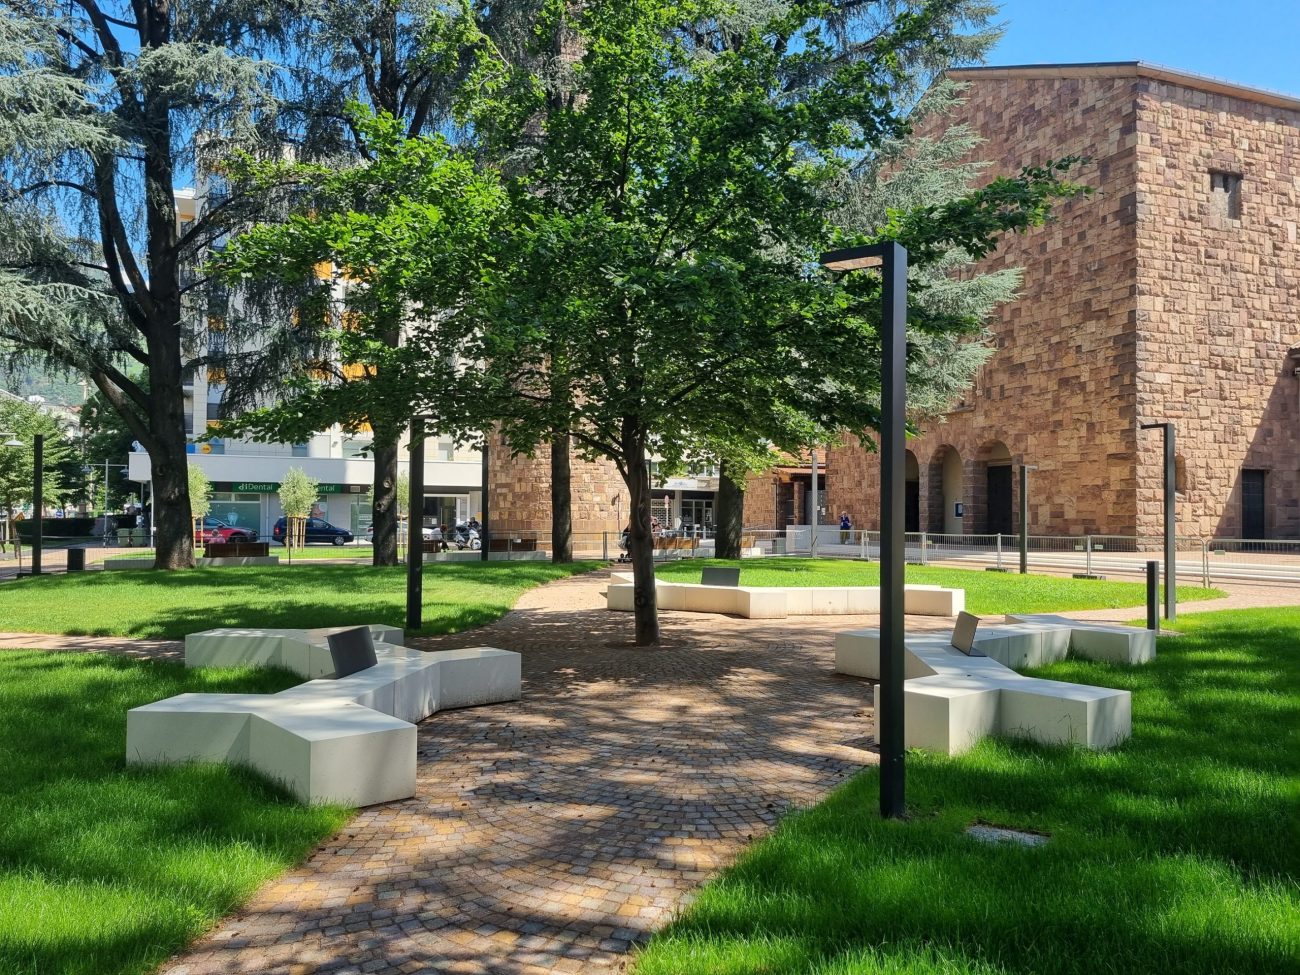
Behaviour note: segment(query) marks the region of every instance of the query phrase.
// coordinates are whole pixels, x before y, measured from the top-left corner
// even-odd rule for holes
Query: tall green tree
[[[24,506],[32,505],[34,517],[40,517],[43,506],[61,503],[64,491],[64,482],[58,471],[74,456],[65,435],[66,429],[57,419],[23,400],[5,396],[0,398],[0,510],[4,514],[6,528],[11,534],[15,516]],[[39,434],[45,437],[43,472],[43,498],[35,499],[34,437]],[[11,439],[21,446],[6,446]]]
[[[0,302],[0,337],[25,354],[42,356],[86,374],[150,453],[155,494],[156,564],[161,569],[193,566],[182,381],[203,357],[194,326],[206,311],[204,280],[194,273],[211,245],[262,205],[240,186],[217,178],[232,150],[280,151],[270,71],[260,52],[282,34],[284,5],[232,0],[0,0],[0,264],[7,278]],[[210,173],[210,195],[193,221],[178,220],[177,191]],[[147,368],[152,382],[146,390],[132,378],[127,364]]]
[[[80,455],[87,468],[88,499],[95,508],[106,505],[105,510],[117,510],[129,499],[132,489],[131,483],[115,473],[116,469],[133,449],[136,438],[132,430],[102,394],[96,391],[88,397],[80,412]],[[143,388],[148,389],[148,376],[138,374],[132,378]],[[104,465],[108,461],[110,473],[105,482]]]
[[[359,0],[343,4],[330,0],[291,0],[286,5],[300,41],[284,50],[282,110],[293,121],[295,157],[301,163],[347,168],[371,157],[370,132],[359,120],[369,114],[392,118],[394,129],[409,137],[436,132],[446,126],[451,97],[460,69],[461,33],[475,18],[470,5],[442,0]],[[228,322],[227,353],[219,364],[230,380],[225,396],[227,413],[237,414],[291,394],[302,413],[310,412],[317,430],[337,423],[348,429],[365,428],[371,435],[373,560],[378,566],[397,563],[399,442],[411,418],[386,409],[382,395],[372,411],[365,406],[371,393],[395,377],[387,375],[404,339],[400,307],[368,309],[367,340],[378,344],[364,371],[333,369],[333,395],[322,398],[314,381],[328,355],[337,348],[330,319],[300,315],[294,296],[277,287],[262,289],[264,279],[236,281]],[[268,224],[301,212],[300,205],[267,208],[261,219]],[[382,200],[355,197],[352,207],[383,207]],[[255,423],[247,426],[250,435],[268,435]],[[295,173],[295,189],[301,191],[304,172]],[[358,385],[345,396],[340,388],[354,381]],[[300,204],[305,194],[296,192],[294,202]]]
[[[254,167],[252,181],[298,188],[298,202],[284,221],[263,224],[235,237],[214,265],[231,283],[250,283],[274,307],[293,307],[299,327],[277,331],[273,345],[230,354],[231,368],[247,374],[274,360],[282,370],[278,396],[268,405],[252,409],[221,425],[222,433],[283,441],[301,440],[327,422],[341,423],[348,430],[373,429],[376,446],[393,443],[417,414],[445,435],[466,441],[478,430],[481,407],[465,374],[469,347],[460,309],[470,301],[493,243],[495,217],[505,197],[493,174],[477,172],[472,159],[456,153],[442,137],[407,139],[401,119],[358,113],[356,124],[370,161],[344,169],[289,162]],[[373,506],[378,513],[383,491],[396,519],[398,478],[377,471]],[[323,265],[338,269],[338,279],[321,280],[317,269]]]
[[[550,114],[535,166],[513,187],[511,229],[477,309],[486,382],[500,403],[516,405],[502,416],[502,433],[516,449],[526,449],[567,425],[583,453],[614,462],[629,487],[637,644],[658,642],[651,534],[649,456],[678,464],[702,442],[742,454],[761,442],[792,451],[824,441],[841,429],[870,430],[879,422],[878,281],[866,274],[834,279],[815,269],[819,251],[849,237],[838,224],[835,192],[858,157],[906,134],[905,107],[896,102],[905,52],[944,45],[943,4],[891,11],[870,43],[849,58],[827,31],[826,15],[847,5],[793,2],[771,19],[716,35],[682,30],[681,24],[708,24],[731,8],[708,2],[630,2],[562,10],[584,53],[575,68],[577,97]],[[931,265],[956,246],[977,257],[1005,233],[1043,220],[1055,198],[1075,192],[1055,165],[1000,179],[957,201],[892,214],[877,235],[903,241],[919,266]],[[536,116],[545,89],[500,61],[488,61],[477,80],[474,118],[486,138],[508,140]],[[970,328],[966,315],[929,313],[919,304],[910,325],[924,334]],[[554,397],[551,363],[562,354],[568,397]]]

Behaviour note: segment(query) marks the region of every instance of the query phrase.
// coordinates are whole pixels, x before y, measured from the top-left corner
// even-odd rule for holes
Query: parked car
[[[306,518],[305,539],[306,544],[319,543],[330,543],[337,546],[341,546],[353,541],[354,536],[349,530],[337,527],[321,519],[315,518]],[[282,517],[276,521],[272,531],[272,538],[283,545],[285,540],[286,524],[286,518]]]
[[[398,538],[400,542],[405,542],[407,535],[407,526],[405,520],[398,525]],[[425,541],[434,539],[434,528],[427,526],[422,526],[422,535]],[[366,540],[373,543],[374,531],[374,527],[373,524],[366,526]]]
[[[256,541],[258,536],[258,532],[242,527],[232,526],[212,517],[205,517],[202,522],[201,528],[196,529],[195,538],[196,543],[217,543],[243,541],[249,542]]]

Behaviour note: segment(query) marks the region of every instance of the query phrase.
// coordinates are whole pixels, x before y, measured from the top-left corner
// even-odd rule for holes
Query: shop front
[[[284,514],[278,493],[280,482],[214,482],[211,505],[211,516],[233,526],[256,527],[260,537],[269,538],[274,525]],[[319,496],[310,515],[347,530],[362,538],[371,522],[371,504],[368,484],[321,483],[318,487]]]

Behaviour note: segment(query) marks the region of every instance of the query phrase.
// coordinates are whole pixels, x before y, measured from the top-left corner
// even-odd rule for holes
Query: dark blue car
[[[306,543],[329,543],[340,546],[353,541],[354,536],[350,531],[333,525],[321,519],[315,518],[306,519],[305,538]],[[286,529],[286,518],[282,517],[276,521],[272,531],[272,538],[279,543],[284,544]]]

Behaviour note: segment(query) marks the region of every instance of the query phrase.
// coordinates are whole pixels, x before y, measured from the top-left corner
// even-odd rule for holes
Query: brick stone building
[[[909,530],[980,533],[1015,530],[1018,501],[1013,483],[1020,464],[1038,467],[1031,477],[1029,524],[1034,534],[1158,534],[1162,521],[1162,453],[1160,432],[1140,430],[1142,422],[1171,420],[1177,424],[1180,534],[1237,538],[1300,538],[1300,142],[1300,100],[1141,63],[963,69],[951,75],[970,86],[959,116],[988,141],[977,151],[999,174],[1075,153],[1091,159],[1078,176],[1098,192],[1063,206],[1056,221],[1007,242],[984,266],[1024,268],[1021,298],[1002,307],[992,325],[997,349],[964,402],[908,444]],[[879,457],[852,446],[831,453],[828,508],[850,510],[859,526],[879,527]]]

